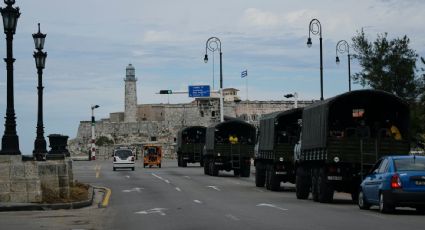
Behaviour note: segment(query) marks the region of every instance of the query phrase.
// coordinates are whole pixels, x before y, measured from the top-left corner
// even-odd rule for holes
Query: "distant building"
[[[96,124],[96,137],[104,136],[110,138],[117,145],[142,145],[145,143],[157,143],[162,145],[165,153],[169,155],[174,153],[175,138],[177,134],[178,130],[186,126],[200,125],[209,126],[220,121],[219,94],[212,94],[211,97],[199,98],[195,98],[191,103],[167,104],[137,104],[135,68],[130,64],[126,69],[124,103],[124,112],[116,112],[110,113],[109,118],[100,119]],[[237,93],[240,90],[233,88],[223,89],[224,103],[224,115],[243,119],[257,126],[262,115],[273,112],[287,110],[294,107],[294,101],[241,101]],[[85,149],[80,146],[89,142],[91,134],[90,121],[81,121],[78,130],[76,138],[70,144],[70,148],[79,149]],[[313,101],[298,101],[298,106],[301,107],[311,104]]]

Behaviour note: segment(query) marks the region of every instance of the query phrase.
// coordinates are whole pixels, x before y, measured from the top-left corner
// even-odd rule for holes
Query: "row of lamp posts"
[[[6,59],[5,57],[7,76],[7,98],[5,128],[1,146],[0,155],[21,155],[21,151],[19,149],[19,141],[16,129],[16,120],[14,106],[14,87],[13,64],[15,60],[13,57],[13,36],[16,32],[17,22],[21,14],[19,8],[20,7],[13,7],[15,0],[4,0],[4,4],[8,5],[4,8],[0,8],[0,12],[3,20],[4,32],[6,35]],[[36,50],[33,55],[37,70],[38,80],[38,84],[37,88],[38,92],[38,108],[37,119],[36,138],[34,144],[33,157],[38,160],[43,160],[47,152],[46,145],[46,141],[44,137],[43,114],[43,93],[42,76],[46,61],[47,53],[43,51],[46,34],[41,33],[40,28],[40,24],[38,24],[38,32],[32,35]],[[52,151],[51,150],[52,156],[59,152],[54,150],[61,152],[68,151],[63,147],[59,147],[51,143]],[[66,142],[67,136],[64,136],[55,134],[48,137],[52,140],[59,140],[59,142]]]
[[[320,45],[320,81],[321,95],[320,100],[323,100],[323,62],[322,41],[322,27],[320,21],[317,19],[312,19],[309,24],[309,36],[307,42],[307,46],[310,48],[312,45],[312,41],[310,36],[311,34],[315,35],[319,35]],[[351,91],[351,76],[350,57],[349,46],[348,42],[344,40],[341,40],[337,43],[336,48],[336,62],[337,64],[341,63],[339,58],[338,53],[342,54],[347,53],[348,55],[348,79],[349,91]]]
[[[220,87],[219,91],[220,97],[220,121],[223,122],[224,120],[223,97],[222,93],[223,87],[222,62],[222,57],[221,42],[219,38],[215,37],[210,37],[206,43],[204,61],[206,64],[208,61],[208,50],[212,52],[219,51],[220,55]],[[323,100],[323,60],[322,37],[322,27],[320,21],[317,19],[312,19],[309,24],[309,36],[307,42],[307,46],[310,48],[312,45],[311,34],[315,35],[319,35],[320,47],[320,100]],[[342,54],[347,53],[348,59],[348,79],[349,91],[351,91],[351,76],[350,57],[349,46],[348,42],[344,40],[340,40],[336,46],[336,63],[339,65],[340,61],[338,53]],[[291,93],[291,97],[295,97],[296,92],[293,96]]]

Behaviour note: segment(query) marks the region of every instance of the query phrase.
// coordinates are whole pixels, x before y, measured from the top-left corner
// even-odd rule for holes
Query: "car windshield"
[[[115,155],[116,156],[122,159],[125,159],[129,157],[130,156],[132,156],[132,152],[129,150],[116,150]]]
[[[396,159],[394,160],[396,171],[425,171],[425,158],[406,158],[402,159]]]

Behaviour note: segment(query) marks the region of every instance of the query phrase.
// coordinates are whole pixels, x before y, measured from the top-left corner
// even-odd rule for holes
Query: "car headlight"
[[[337,163],[341,160],[340,159],[339,157],[334,157],[334,162]]]
[[[279,161],[283,162],[283,160],[284,160],[282,156],[281,158],[280,156]]]

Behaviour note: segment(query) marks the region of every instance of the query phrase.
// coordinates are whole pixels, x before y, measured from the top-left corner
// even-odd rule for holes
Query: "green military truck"
[[[233,171],[235,176],[248,177],[250,176],[250,170],[251,160],[254,156],[254,148],[256,140],[256,129],[253,125],[241,120],[233,119],[231,120],[225,121],[212,126],[208,127],[206,133],[206,142],[204,150],[204,173],[207,175],[218,176],[220,170]]]
[[[358,90],[345,93],[314,104],[305,108],[302,115],[302,129],[300,141],[296,146],[294,150],[296,173],[296,195],[298,199],[307,199],[311,190],[313,200],[327,203],[333,201],[334,191],[351,193],[353,200],[357,200],[359,185],[363,177],[370,169],[377,159],[385,155],[400,154],[409,154],[409,108],[408,104],[396,96],[387,92],[374,90]],[[392,136],[389,131],[394,125],[399,131],[399,137]]]
[[[177,161],[179,167],[187,167],[187,163],[195,163],[199,162],[202,167],[203,165],[202,153],[205,143],[206,127],[202,126],[189,126],[191,127],[186,127],[180,130],[177,135]]]
[[[260,121],[258,147],[258,151],[256,152],[255,161],[256,172],[255,177],[255,183],[257,187],[262,187],[266,186],[267,189],[274,191],[279,191],[281,182],[288,182],[295,183],[295,174],[293,154],[294,146],[298,141],[300,132],[300,128],[298,123],[301,119],[302,113],[302,108],[298,108],[285,111],[281,111],[263,115]]]

